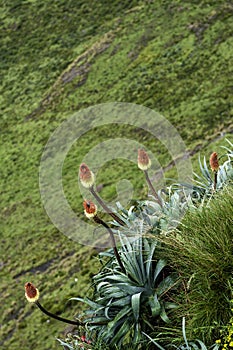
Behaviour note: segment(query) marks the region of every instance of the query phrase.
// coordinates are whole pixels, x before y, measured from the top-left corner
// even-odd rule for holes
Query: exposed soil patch
[[[25,273],[30,273],[35,274],[39,272],[45,272],[52,264],[55,260],[54,258],[52,259],[51,259],[46,262],[35,267],[29,268],[31,269],[24,270],[17,274],[12,277],[15,279],[21,277],[21,276],[27,274]]]
[[[49,269],[53,263],[59,260],[59,262],[63,259],[71,256],[75,254],[75,251],[72,251],[70,252],[64,256],[60,256],[56,258],[53,258],[35,267],[29,268],[31,269],[24,270],[17,274],[13,276],[14,279],[18,278],[28,273],[34,274],[40,272],[42,273]]]
[[[64,87],[66,84],[70,83],[75,79],[79,78],[75,85],[76,88],[81,86],[87,81],[88,74],[91,68],[91,64],[97,56],[107,50],[113,41],[115,36],[113,31],[110,31],[103,36],[100,40],[95,43],[87,50],[82,54],[77,57],[58,78],[50,90],[46,95],[37,108],[24,119],[28,120],[36,117],[44,112],[48,106],[55,102],[58,97],[63,93]]]

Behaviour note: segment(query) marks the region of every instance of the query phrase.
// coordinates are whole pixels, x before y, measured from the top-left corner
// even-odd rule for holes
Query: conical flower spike
[[[212,170],[213,171],[218,171],[219,167],[218,156],[216,152],[213,152],[210,157],[210,166]]]
[[[29,303],[30,302],[36,302],[39,298],[39,292],[38,290],[32,283],[28,282],[25,285],[25,296]]]
[[[87,218],[90,219],[96,216],[97,214],[97,207],[93,202],[85,200],[83,203],[84,208],[84,212]]]
[[[142,150],[144,149],[139,149],[138,152],[138,165],[139,169],[144,170],[142,171],[148,170],[151,166],[151,161],[146,151]]]
[[[94,184],[95,178],[93,173],[85,163],[82,163],[80,166],[79,170],[79,174],[81,185],[82,183],[83,187],[88,188],[92,187]]]

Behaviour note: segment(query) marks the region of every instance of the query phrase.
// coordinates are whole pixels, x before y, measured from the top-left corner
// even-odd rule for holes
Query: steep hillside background
[[[0,345],[2,349],[55,349],[60,347],[54,338],[61,337],[65,326],[47,318],[34,307],[25,303],[23,286],[26,281],[32,281],[40,287],[44,304],[53,312],[71,317],[79,310],[67,300],[71,297],[86,295],[90,289],[90,277],[98,268],[95,249],[78,245],[62,235],[51,223],[41,204],[38,182],[38,169],[43,149],[50,135],[61,122],[78,110],[99,103],[119,101],[137,103],[153,109],[161,113],[177,128],[191,154],[194,168],[198,153],[209,155],[212,150],[220,151],[219,145],[224,144],[224,136],[232,140],[233,46],[233,1],[85,1],[11,0],[10,2],[2,1],[0,9],[1,39],[0,62],[1,147],[0,151],[1,173],[0,282],[1,313],[0,318]],[[70,154],[64,165],[64,186],[67,197],[77,215],[82,215],[82,198],[77,187],[77,169],[86,152],[101,141],[114,137],[128,137],[142,143],[155,153],[163,167],[167,167],[171,161],[166,151],[146,132],[137,132],[132,128],[114,128],[102,127],[87,134]],[[101,197],[113,200],[116,193],[115,182],[124,177],[134,184],[135,198],[145,197],[146,191],[142,176],[135,166],[124,165],[121,160],[107,164],[105,170],[98,173],[98,183],[102,184]],[[168,175],[175,176],[173,168]]]

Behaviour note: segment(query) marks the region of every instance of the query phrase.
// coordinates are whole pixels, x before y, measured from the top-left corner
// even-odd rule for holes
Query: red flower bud
[[[139,149],[138,152],[138,165],[139,169],[144,170],[142,171],[148,170],[151,166],[151,161],[146,151],[142,150],[144,149]]]
[[[95,180],[94,175],[93,173],[85,163],[82,163],[80,166],[79,171],[79,175],[81,183],[85,188],[89,188],[93,186]]]
[[[25,293],[26,299],[30,302],[34,302],[38,300],[39,298],[39,292],[38,290],[32,283],[28,282],[25,285]]]
[[[213,152],[210,157],[210,166],[213,172],[214,171],[218,171],[219,168],[218,157],[216,152]]]
[[[84,211],[85,214],[88,219],[89,217],[89,219],[94,217],[95,215],[96,217],[97,211],[97,207],[93,202],[85,200],[83,203]]]

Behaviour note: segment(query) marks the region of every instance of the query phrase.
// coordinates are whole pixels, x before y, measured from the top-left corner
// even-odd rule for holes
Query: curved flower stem
[[[125,268],[122,262],[118,251],[116,247],[116,242],[114,236],[114,234],[110,227],[100,218],[96,215],[95,214],[94,218],[93,218],[96,223],[100,224],[106,228],[108,230],[110,237],[115,256],[121,269],[123,273],[127,273],[126,272]]]
[[[80,321],[70,320],[56,315],[50,312],[43,307],[38,300],[35,303],[42,312],[48,316],[57,320],[61,322],[78,326],[85,326],[87,323],[91,325],[102,325],[107,323],[105,322],[96,322],[85,323]]]
[[[67,319],[56,315],[52,313],[47,310],[41,305],[39,301],[36,301],[35,303],[42,312],[48,316],[62,322],[69,324],[80,326],[84,326],[85,324],[83,322],[72,320]]]
[[[144,170],[145,177],[150,189],[152,193],[156,199],[161,208],[163,207],[163,206],[162,202],[154,188],[149,177],[148,172],[147,170]]]
[[[96,192],[93,186],[89,188],[90,191],[97,201],[103,208],[106,212],[112,216],[114,220],[118,222],[120,225],[124,226],[124,222],[114,213],[112,212],[104,202],[99,196]]]

